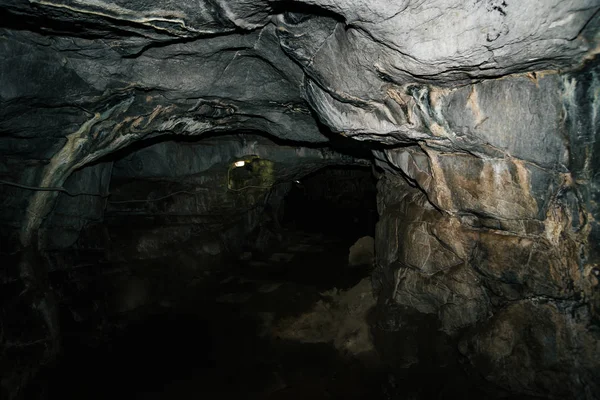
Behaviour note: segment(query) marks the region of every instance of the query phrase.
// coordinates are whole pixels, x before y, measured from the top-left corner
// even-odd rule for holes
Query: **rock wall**
[[[485,141],[471,151],[445,151],[429,143],[378,152],[379,165],[386,170],[378,185],[380,221],[377,228],[377,270],[373,278],[379,297],[379,317],[375,330],[383,337],[402,337],[417,346],[407,352],[390,352],[382,338],[382,352],[392,358],[391,363],[401,368],[426,363],[428,368],[444,368],[446,361],[437,356],[432,360],[419,353],[420,337],[432,338],[432,345],[441,344],[462,363],[472,378],[498,385],[487,396],[508,393],[553,398],[593,399],[600,393],[598,382],[600,351],[598,267],[594,197],[598,183],[595,155],[598,134],[597,65],[593,64],[578,73],[538,77],[534,80],[522,76],[489,81],[452,90],[435,99],[442,119],[466,141]],[[432,321],[430,325],[412,325],[409,316],[419,315]]]
[[[22,387],[31,377],[30,361],[42,362],[57,353],[60,335],[56,296],[48,272],[81,257],[61,250],[81,246],[103,252],[101,230],[78,232],[101,215],[113,164],[105,159],[143,140],[171,134],[182,138],[235,131],[261,131],[285,140],[314,144],[339,136],[361,141],[374,152],[384,176],[379,184],[381,220],[377,239],[379,269],[374,282],[379,294],[378,327],[384,327],[381,348],[393,366],[438,365],[454,357],[508,393],[598,398],[597,378],[599,229],[598,224],[598,63],[600,7],[597,0],[517,2],[492,0],[372,1],[344,0],[263,1],[174,1],[158,5],[137,1],[7,0],[0,9],[0,157],[2,254],[9,264],[4,276],[2,321],[23,321],[21,329],[3,330],[2,364],[3,387]],[[135,186],[122,181],[112,189],[153,199],[195,186],[194,179],[176,185],[163,170],[156,194],[142,182]],[[195,211],[197,195],[182,194],[135,212]],[[176,165],[164,146],[155,152],[167,170]],[[146,240],[158,255],[166,242]],[[418,337],[431,339],[435,346],[418,346]],[[411,328],[395,336],[399,325]],[[198,168],[197,157],[185,161]],[[221,202],[220,193],[207,196]],[[243,206],[262,202],[258,197]]]

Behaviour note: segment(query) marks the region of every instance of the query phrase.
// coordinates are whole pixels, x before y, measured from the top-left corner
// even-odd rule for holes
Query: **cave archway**
[[[87,183],[104,193],[104,215],[75,225],[67,239],[62,240],[65,225],[74,220],[81,211],[68,195],[59,195],[55,214],[44,226],[55,244],[53,265],[85,259],[75,271],[53,269],[49,274],[62,297],[59,309],[66,351],[59,368],[48,372],[52,378],[51,393],[57,396],[102,397],[101,377],[120,383],[128,391],[159,392],[164,384],[166,393],[182,390],[188,393],[228,392],[226,380],[231,379],[242,390],[262,392],[257,398],[269,398],[277,389],[301,394],[303,385],[317,385],[310,391],[330,391],[340,394],[353,388],[355,398],[376,392],[380,371],[366,366],[375,359],[365,315],[373,305],[369,276],[373,266],[373,248],[360,265],[348,266],[350,248],[359,238],[374,234],[376,218],[375,184],[370,161],[331,147],[284,143],[259,134],[246,132],[184,140],[166,137],[135,145],[76,172],[66,183],[72,191]],[[119,365],[109,373],[98,369],[101,364]],[[64,377],[76,378],[81,384],[68,386]],[[155,383],[140,389],[145,376]],[[80,365],[88,365],[91,370],[81,375]],[[124,380],[125,371],[133,371],[131,377]],[[60,243],[70,243],[68,250],[60,247]],[[175,383],[181,375],[185,384]],[[197,364],[189,370],[183,364]]]

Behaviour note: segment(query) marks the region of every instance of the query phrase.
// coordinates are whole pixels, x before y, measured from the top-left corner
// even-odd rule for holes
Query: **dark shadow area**
[[[387,397],[395,399],[478,399],[495,398],[479,388],[486,382],[480,377],[468,376],[460,364],[460,356],[452,339],[441,330],[439,321],[434,314],[421,313],[412,308],[395,304],[386,305],[380,304],[377,308],[372,309],[368,317],[374,344],[393,373],[389,375],[384,387]],[[382,321],[396,321],[396,326],[386,326]]]
[[[377,220],[375,180],[369,167],[326,167],[289,185],[291,191],[281,189],[274,206],[275,195],[264,200],[266,210],[246,217],[259,219],[255,230],[245,234],[248,242],[265,242],[260,249],[250,248],[243,254],[229,253],[218,237],[224,215],[198,213],[194,202],[171,203],[172,197],[151,203],[151,208],[142,213],[133,206],[124,209],[125,215],[106,213],[103,222],[81,234],[78,243],[100,246],[94,255],[76,268],[50,271],[51,285],[61,298],[59,311],[63,350],[56,363],[45,368],[28,390],[26,399],[103,399],[127,397],[139,399],[220,398],[267,399],[382,399],[382,386],[386,376],[379,364],[371,365],[337,343],[338,328],[331,321],[346,321],[348,302],[360,306],[364,298],[344,295],[360,284],[371,297],[369,275],[373,269],[372,260],[349,268],[349,248],[361,237],[374,235]],[[132,145],[101,161],[115,161],[153,144],[174,140],[195,142],[199,139],[163,136]],[[296,329],[294,324],[308,323],[312,318],[330,325],[327,329],[310,322],[306,332]],[[360,314],[345,326],[360,325],[365,333],[365,318]],[[240,192],[235,199],[262,195],[259,188],[253,192]],[[148,181],[148,193],[159,190],[159,181]],[[364,150],[350,147],[348,152],[361,155]],[[182,203],[181,216],[172,211]],[[175,206],[162,215],[162,206]],[[264,235],[277,238],[268,242]],[[324,144],[307,146],[327,148]]]
[[[96,348],[85,348],[72,339],[65,350],[64,367],[47,376],[50,383],[46,394],[53,399],[104,399],[121,398],[154,399],[223,398],[264,399],[296,399],[305,398],[328,399],[356,399],[373,398],[380,385],[379,375],[365,370],[361,363],[345,360],[327,343],[304,344],[282,339],[269,340],[260,336],[260,322],[249,316],[241,315],[237,307],[218,304],[202,313],[166,313],[147,318],[132,325],[124,332],[103,346]]]
[[[308,331],[306,340],[291,340],[277,334],[277,323],[290,318],[300,320],[311,313],[317,304],[332,301],[320,291],[343,286],[345,278],[349,288],[365,277],[365,270],[350,279],[343,274],[347,249],[334,239],[312,234],[301,237],[291,233],[297,241],[272,250],[271,257],[260,260],[241,261],[214,275],[200,286],[187,288],[172,304],[157,304],[141,307],[104,321],[96,320],[83,323],[74,319],[71,306],[61,306],[61,324],[63,331],[64,352],[58,364],[47,370],[31,388],[28,399],[91,399],[95,400],[128,397],[139,399],[230,398],[256,399],[383,399],[381,389],[386,376],[382,368],[366,366],[357,359],[342,354],[328,341],[313,342]],[[98,297],[98,293],[90,293],[90,302]],[[65,277],[55,276],[57,286]],[[282,254],[292,255],[292,259],[280,258]]]
[[[350,241],[356,240],[363,236],[374,236],[375,228],[378,218],[376,200],[376,180],[373,176],[370,168],[354,167],[339,167],[335,166],[322,169],[294,183],[290,192],[286,198],[284,204],[283,226],[313,233],[322,233]]]

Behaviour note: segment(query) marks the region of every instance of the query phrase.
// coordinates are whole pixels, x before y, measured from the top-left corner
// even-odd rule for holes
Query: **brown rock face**
[[[586,309],[572,304],[566,310],[563,304],[541,300],[525,300],[511,304],[500,310],[478,330],[467,335],[460,344],[460,350],[479,370],[485,379],[492,381],[514,392],[557,398],[572,398],[573,393],[579,393],[582,398],[592,398],[599,390],[597,377],[600,349],[597,333],[590,332],[586,322],[589,317]]]
[[[478,274],[469,266],[467,261],[473,251],[475,234],[464,227],[457,218],[445,215],[428,203],[425,195],[398,178],[388,178],[380,181],[380,195],[384,204],[377,232],[378,241],[377,254],[380,269],[375,276],[375,285],[382,283],[380,296],[401,305],[414,308],[420,313],[437,315],[442,322],[442,329],[450,334],[462,328],[473,324],[487,315],[490,307],[486,292],[481,286]],[[392,277],[377,275],[383,272],[382,264],[387,263],[387,269]],[[389,207],[398,192],[406,193],[393,206]],[[393,191],[388,191],[389,186],[395,187]]]
[[[458,135],[451,140],[464,150],[449,152],[441,142],[425,141],[417,145],[377,151],[378,165],[385,171],[379,183],[378,203],[381,218],[377,228],[375,288],[379,295],[379,315],[375,330],[388,339],[379,342],[384,349],[396,345],[399,338],[417,348],[424,347],[423,337],[456,357],[455,371],[466,371],[470,379],[486,391],[485,398],[522,395],[555,398],[595,399],[599,397],[600,349],[597,231],[597,166],[578,139],[584,135],[597,136],[597,128],[588,126],[586,120],[598,118],[590,115],[589,98],[585,71],[565,77],[545,76],[532,83],[518,77],[437,93],[432,104],[437,111],[438,126],[450,128]],[[403,371],[444,368],[448,364],[423,357],[422,351],[412,355],[404,346],[403,352],[388,352],[389,361]],[[515,106],[526,99],[530,111],[544,104],[548,113],[544,120]],[[465,395],[445,385],[445,392]],[[464,112],[453,109],[460,104]],[[527,124],[529,132],[517,121]]]
[[[374,286],[379,295],[380,313],[375,329],[383,339],[378,342],[382,348],[398,347],[401,351],[383,353],[390,363],[402,369],[422,367],[429,370],[445,367],[441,359],[433,362],[422,355],[423,338],[441,354],[458,346],[457,360],[461,360],[470,374],[496,386],[487,395],[525,394],[551,398],[595,398],[600,367],[600,335],[594,299],[598,296],[591,265],[585,265],[582,258],[589,232],[585,224],[574,227],[574,217],[562,198],[555,195],[548,201],[534,193],[533,187],[543,182],[549,191],[569,190],[559,179],[561,174],[532,178],[532,172],[517,161],[485,160],[468,155],[437,155],[412,148],[395,157],[407,179],[389,173],[378,182],[380,221],[377,228],[377,269],[374,275]]]

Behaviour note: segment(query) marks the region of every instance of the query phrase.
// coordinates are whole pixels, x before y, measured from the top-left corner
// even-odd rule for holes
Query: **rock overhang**
[[[455,3],[445,0],[422,2],[298,1],[271,1],[205,2],[193,7],[184,0],[154,7],[135,1],[110,2],[72,1],[13,1],[5,4],[6,24],[4,53],[10,61],[5,66],[2,98],[16,107],[19,98],[44,98],[54,104],[59,98],[80,106],[101,103],[103,94],[135,88],[141,91],[154,91],[164,96],[161,102],[206,98],[223,103],[222,107],[240,115],[241,122],[226,122],[286,135],[291,125],[299,125],[294,139],[324,141],[312,119],[317,118],[335,132],[365,140],[396,142],[438,139],[431,122],[433,116],[428,108],[432,98],[445,96],[431,89],[440,86],[454,88],[513,74],[574,68],[598,51],[598,3],[592,0],[520,3],[492,0]],[[48,27],[43,35],[28,32],[35,29],[27,19]],[[186,104],[175,111],[182,115],[194,106]],[[181,124],[193,129],[199,126],[187,119]],[[26,82],[16,79],[18,74],[28,76]],[[23,74],[23,63],[29,66],[31,72]]]

